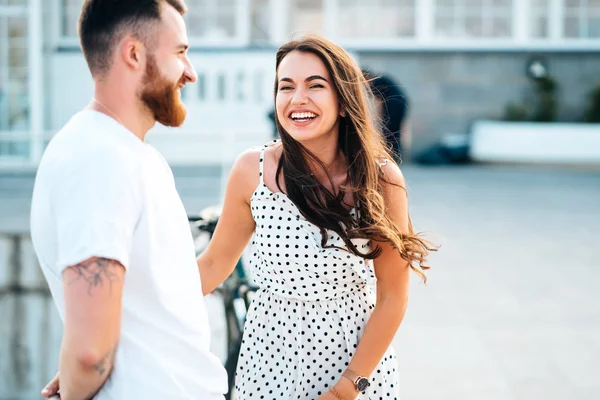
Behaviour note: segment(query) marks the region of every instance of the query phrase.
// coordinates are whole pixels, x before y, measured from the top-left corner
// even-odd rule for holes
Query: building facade
[[[187,0],[189,11],[186,17],[192,49],[190,56],[199,74],[199,82],[185,89],[183,96],[189,110],[189,118],[181,129],[155,128],[149,138],[173,162],[215,163],[232,157],[244,148],[269,139],[273,131],[267,115],[272,107],[275,50],[295,32],[320,32],[350,50],[362,67],[392,76],[404,87],[409,99],[415,151],[422,149],[447,133],[468,133],[470,124],[478,118],[501,118],[507,102],[518,102],[528,91],[527,65],[533,58],[542,60],[558,83],[559,120],[577,120],[585,107],[587,93],[600,82],[600,0]],[[92,83],[77,41],[77,20],[83,0],[2,0],[0,4],[0,166],[36,166],[49,137],[91,98]]]

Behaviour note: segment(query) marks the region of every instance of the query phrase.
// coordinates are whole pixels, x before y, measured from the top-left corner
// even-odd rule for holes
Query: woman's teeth
[[[291,118],[296,121],[303,121],[311,119],[314,119],[317,115],[313,113],[309,112],[303,112],[301,113],[293,113],[291,114]]]

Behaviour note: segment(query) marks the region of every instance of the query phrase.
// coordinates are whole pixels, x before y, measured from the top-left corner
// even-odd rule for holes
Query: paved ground
[[[430,231],[434,240],[443,246],[432,258],[428,286],[423,286],[415,276],[408,313],[394,343],[399,355],[403,400],[600,400],[600,250],[600,171],[533,167],[468,167],[429,169],[407,166],[404,170],[409,184],[413,221],[416,229]],[[0,173],[0,230],[26,229],[32,175]],[[178,186],[189,212],[219,201],[219,170],[214,168],[175,169]]]

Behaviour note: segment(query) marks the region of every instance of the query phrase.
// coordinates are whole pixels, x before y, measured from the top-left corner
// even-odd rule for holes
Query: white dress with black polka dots
[[[251,259],[249,264],[253,278],[261,289],[255,295],[247,317],[236,377],[236,398],[240,400],[253,399],[315,399],[338,381],[354,353],[375,304],[373,263],[342,249],[321,247],[321,234],[318,227],[307,221],[285,194],[272,192],[263,182],[264,148],[260,156],[260,183],[251,199],[251,207],[256,226]],[[390,347],[370,378],[371,385],[365,393],[358,396],[359,400],[399,399],[399,391],[396,356]],[[328,243],[345,248],[345,244],[335,232],[329,232]],[[353,239],[360,249],[368,246],[367,239]]]

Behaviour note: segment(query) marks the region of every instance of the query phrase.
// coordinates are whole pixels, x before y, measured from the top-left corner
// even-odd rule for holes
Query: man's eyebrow
[[[189,49],[189,45],[185,43],[183,43],[179,44],[176,48],[178,49],[185,50]]]

